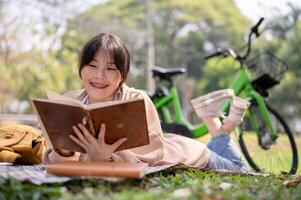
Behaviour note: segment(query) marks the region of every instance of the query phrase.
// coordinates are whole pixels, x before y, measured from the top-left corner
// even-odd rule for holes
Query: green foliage
[[[8,80],[6,83],[7,88],[10,88],[10,92],[20,101],[29,101],[30,99],[45,96],[46,90],[52,90],[57,92],[62,93],[69,89],[79,88],[81,83],[79,77],[78,79],[77,70],[76,59],[68,53],[64,56],[71,60],[67,62],[63,62],[63,59],[59,60],[56,54],[52,54],[44,55],[40,53],[36,52],[36,53],[31,52],[31,53],[18,54],[18,59],[14,59],[13,63],[9,63],[5,65],[0,65],[0,71],[5,71],[5,73],[1,73],[2,78]],[[27,112],[31,112],[31,108],[28,108]]]
[[[282,110],[284,115],[289,119],[294,119],[301,116],[301,108],[300,104],[301,100],[301,91],[300,93],[301,83],[299,79],[301,75],[301,68],[300,70],[301,62],[300,51],[299,51],[301,44],[301,38],[300,34],[301,28],[301,22],[298,17],[289,30],[285,30],[285,34],[283,33],[282,35],[290,35],[285,37],[274,38],[274,41],[269,45],[267,45],[266,49],[274,53],[284,61],[288,64],[288,70],[284,78],[279,86],[275,87],[272,91],[272,95],[270,100],[274,105]],[[293,22],[286,21],[286,18],[282,18],[281,22],[277,22],[285,25]],[[278,34],[280,32],[275,32]]]
[[[240,66],[238,62],[235,62],[231,57],[224,59],[217,58],[215,59],[210,59],[204,67],[203,65],[202,71],[203,77],[199,82],[198,88],[198,92],[205,93],[219,89],[225,88],[226,87],[230,85],[230,84],[233,80],[235,72],[237,72]]]
[[[156,65],[170,67],[185,65],[188,69],[188,75],[196,78],[200,75],[195,73],[204,63],[203,57],[208,50],[205,43],[211,47],[224,46],[225,43],[237,46],[242,39],[246,29],[249,25],[249,21],[242,16],[232,0],[220,2],[216,0],[204,1],[153,1],[153,22],[156,56]],[[127,0],[123,1],[111,0],[103,5],[95,6],[78,17],[69,24],[69,28],[64,37],[64,45],[76,50],[83,45],[84,37],[87,39],[101,32],[106,31],[115,33],[123,39],[128,47],[132,57],[133,65],[142,71],[146,65],[146,10],[144,1]],[[74,34],[70,38],[70,30]]]

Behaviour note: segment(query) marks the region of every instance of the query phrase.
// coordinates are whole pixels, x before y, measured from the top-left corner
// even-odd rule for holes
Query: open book
[[[122,137],[128,138],[122,145],[118,147],[116,151],[137,147],[149,144],[149,140],[146,116],[144,100],[142,99],[133,99],[121,101],[115,101],[83,105],[80,101],[51,92],[47,93],[49,99],[35,99],[32,101],[38,118],[54,149],[62,149],[80,152],[86,152],[83,148],[72,141],[69,135],[76,135],[71,127],[81,122],[97,139],[101,123],[105,123],[106,127],[105,142],[110,145]]]
[[[51,164],[49,164],[45,167],[47,172],[52,174],[64,176],[99,176],[120,177],[137,178],[141,178],[145,175],[148,164],[144,163],[136,163],[114,162],[89,162],[79,161],[81,162],[75,161],[68,161],[64,162]]]

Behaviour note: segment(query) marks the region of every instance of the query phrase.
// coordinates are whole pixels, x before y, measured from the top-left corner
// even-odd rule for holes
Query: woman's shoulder
[[[125,84],[124,84],[122,88],[123,90],[122,94],[123,93],[122,97],[124,100],[129,99],[135,98],[146,99],[148,100],[149,98],[147,94],[144,90],[133,88],[135,87],[130,87]]]

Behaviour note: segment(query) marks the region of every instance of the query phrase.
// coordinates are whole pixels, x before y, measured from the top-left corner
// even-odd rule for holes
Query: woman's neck
[[[88,104],[97,103],[105,102],[109,101],[113,101],[114,99],[114,95],[112,95],[112,96],[107,98],[101,99],[93,99],[88,96]]]
[[[94,99],[90,97],[89,96],[87,93],[87,97],[86,104],[98,103],[102,102],[113,101],[116,99],[116,100],[120,100],[122,93],[122,88],[119,88],[112,96],[102,99]]]

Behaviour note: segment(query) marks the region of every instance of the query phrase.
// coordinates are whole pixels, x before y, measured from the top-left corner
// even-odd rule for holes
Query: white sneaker
[[[215,97],[222,96],[232,96],[230,97],[234,96],[234,92],[233,89],[224,89],[220,90],[214,91],[202,96],[196,98],[191,100],[191,102],[193,105],[196,104],[203,102],[203,101],[211,99]]]
[[[200,97],[191,100],[192,105],[198,116],[199,117],[201,118],[209,116],[218,116],[220,107],[228,100],[232,99],[232,98],[234,95],[234,91],[231,89],[222,89],[224,90],[215,91]]]
[[[235,96],[234,95],[231,105],[229,114],[223,121],[224,124],[228,122],[229,121],[238,125],[239,124],[242,122],[245,114],[245,112],[249,107],[251,103],[248,101],[242,98]]]

